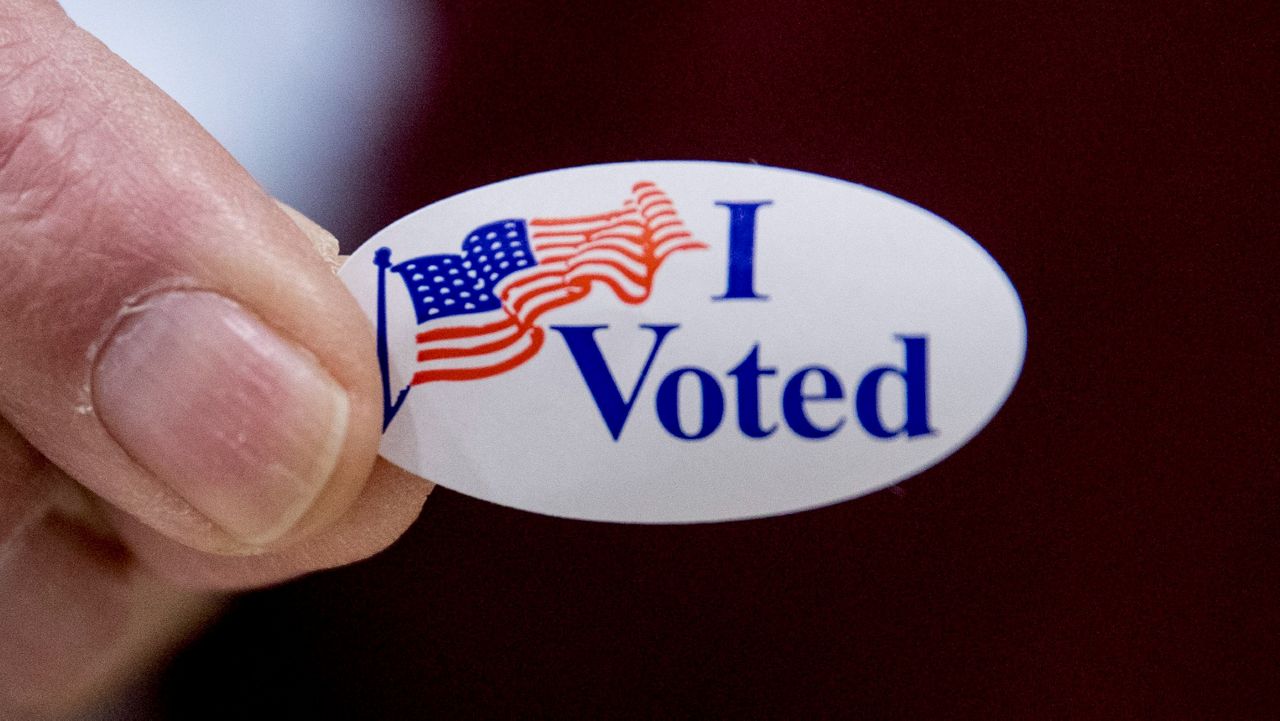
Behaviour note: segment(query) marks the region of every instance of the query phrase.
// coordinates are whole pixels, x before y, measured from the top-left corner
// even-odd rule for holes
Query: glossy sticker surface
[[[563,169],[503,181],[436,202],[388,226],[358,250],[339,273],[378,328],[386,424],[381,452],[389,461],[445,487],[504,505],[557,516],[623,522],[698,522],[780,514],[854,498],[916,474],[937,463],[972,438],[1000,408],[1016,382],[1025,352],[1026,326],[1018,296],[1000,267],[972,238],[924,209],[870,188],[793,170],[715,161],[627,162]]]

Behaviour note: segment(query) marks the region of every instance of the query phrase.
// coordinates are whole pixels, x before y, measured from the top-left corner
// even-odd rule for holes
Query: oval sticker
[[[396,465],[448,488],[503,505],[561,517],[622,522],[700,522],[779,514],[854,498],[922,472],[962,446],[993,417],[1015,385],[1025,354],[1025,321],[1016,291],[994,260],[966,234],[926,210],[876,190],[823,176],[757,165],[687,161],[616,163],[543,172],[475,189],[422,208],[381,231],[355,253],[339,273],[377,326],[384,395],[383,455]]]

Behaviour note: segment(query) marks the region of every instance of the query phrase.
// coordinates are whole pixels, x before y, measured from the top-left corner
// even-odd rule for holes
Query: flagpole
[[[375,252],[374,263],[379,267],[377,305],[377,351],[382,385],[383,405],[383,428],[384,432],[401,405],[408,390],[408,386],[401,390],[393,403],[391,399],[389,359],[387,335],[386,310],[386,273],[391,265],[391,250],[383,246]]]

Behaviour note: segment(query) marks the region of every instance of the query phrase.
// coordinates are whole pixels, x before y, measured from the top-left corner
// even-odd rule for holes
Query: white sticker
[[[340,274],[378,329],[386,424],[381,452],[391,462],[445,487],[500,504],[561,517],[624,522],[699,522],[772,515],[828,504],[880,489],[929,468],[972,438],[1002,406],[1019,375],[1025,351],[1026,327],[1017,293],[995,261],[965,233],[923,209],[876,190],[818,175],[757,165],[690,161],[621,163],[563,169],[507,180],[433,203],[381,230],[349,259]]]

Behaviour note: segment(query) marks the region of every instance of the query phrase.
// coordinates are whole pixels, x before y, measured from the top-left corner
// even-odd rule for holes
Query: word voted
[[[902,366],[883,365],[866,371],[850,394],[853,400],[852,414],[867,433],[879,439],[925,436],[933,433],[928,417],[928,341],[926,336],[897,336],[905,351]],[[680,325],[640,325],[653,334],[652,345],[634,386],[624,395],[595,338],[595,332],[609,328],[603,325],[551,326],[563,338],[613,439],[618,441],[662,345]],[[695,366],[683,366],[670,371],[656,387],[655,408],[658,421],[671,436],[688,441],[707,438],[721,426],[725,413],[725,390],[710,370]],[[793,371],[780,389],[780,417],[795,435],[809,439],[822,439],[837,433],[847,420],[844,416],[822,423],[811,418],[809,406],[846,400],[844,384],[834,371],[816,363]],[[777,431],[778,423],[765,418],[762,412],[762,378],[778,375],[778,369],[762,365],[758,342],[736,366],[724,373],[734,381],[738,428],[743,435],[755,439],[767,438]],[[901,424],[893,428],[887,427],[881,407],[881,381],[889,375],[901,378],[902,400]],[[692,384],[683,382],[687,377],[696,385],[697,423],[686,423],[680,412],[682,395]],[[816,393],[806,389],[806,380],[814,377],[821,383]]]
[[[912,437],[932,434],[928,419],[927,337],[921,336],[897,336],[906,349],[903,367],[881,366],[865,372],[853,393],[853,414],[866,432],[877,438]],[[613,439],[617,442],[663,342],[679,325],[640,325],[654,334],[652,346],[636,383],[625,398],[593,335],[608,326],[552,326],[563,338]],[[721,426],[725,412],[725,393],[710,370],[689,365],[671,371],[656,387],[656,415],[663,428],[672,436],[689,441],[707,438]],[[794,434],[807,439],[822,439],[835,434],[845,423],[845,417],[823,424],[810,418],[808,405],[844,400],[844,385],[834,371],[818,364],[796,369],[781,388],[781,417]],[[772,205],[772,201],[744,202],[715,201],[729,212],[727,284],[725,293],[712,301],[765,300],[769,297],[756,293],[754,286],[756,216],[761,207]],[[725,373],[735,380],[738,430],[752,439],[768,438],[778,429],[776,422],[765,425],[761,410],[761,378],[778,374],[778,369],[761,365],[758,342],[735,367]],[[898,428],[887,428],[880,410],[880,381],[889,374],[900,376],[904,390],[904,421]],[[681,396],[686,376],[696,381],[699,412],[696,429],[690,430],[680,416]],[[815,376],[821,383],[821,391],[815,394],[805,391],[806,379]]]

